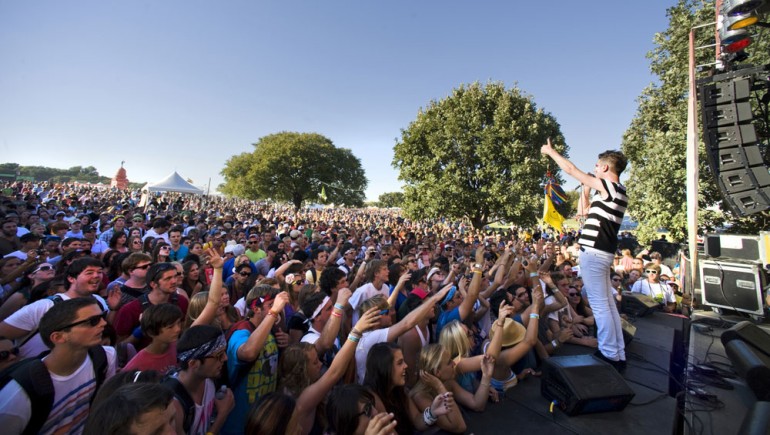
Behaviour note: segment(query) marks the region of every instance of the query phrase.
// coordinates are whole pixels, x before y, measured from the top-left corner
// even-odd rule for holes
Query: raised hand
[[[273,305],[271,309],[273,312],[278,313],[282,312],[285,306],[289,301],[289,297],[288,293],[284,291],[278,294],[275,299]]]
[[[481,365],[481,371],[483,376],[491,376],[493,372],[495,365],[496,360],[494,356],[488,354],[484,354]]]
[[[352,295],[352,293],[350,289],[346,287],[338,290],[336,303],[337,303],[344,306],[347,304],[349,299]]]
[[[395,435],[396,433],[395,428],[397,423],[392,413],[385,413],[383,412],[371,418],[365,432],[365,435]]]
[[[424,370],[420,370],[419,375],[422,382],[429,386],[433,389],[439,391],[445,391],[446,387],[443,384],[440,379],[435,376]]]
[[[208,257],[208,264],[212,266],[213,268],[218,269],[222,268],[224,263],[224,259],[220,255],[218,251],[213,248],[207,248],[204,254]]]
[[[379,326],[380,322],[380,309],[377,307],[373,307],[366,312],[361,316],[353,329],[363,332],[367,331],[377,326]]]
[[[453,393],[449,392],[445,392],[436,396],[433,401],[430,408],[433,415],[437,417],[448,414],[451,410],[454,405],[455,407],[455,402],[453,397]]]

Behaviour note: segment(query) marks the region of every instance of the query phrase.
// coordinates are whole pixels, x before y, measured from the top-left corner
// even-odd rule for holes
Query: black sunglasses
[[[364,405],[364,409],[360,413],[356,414],[356,417],[367,416],[367,417],[371,417],[372,410],[374,406],[374,405],[371,401],[367,401]]]
[[[57,329],[56,331],[62,331],[79,325],[88,324],[88,326],[93,327],[97,326],[102,320],[106,320],[107,312],[103,312],[99,314],[92,316],[86,319],[76,322],[72,323]]]
[[[4,361],[8,359],[11,355],[18,355],[19,353],[19,347],[15,347],[9,350],[0,351],[0,361]]]
[[[251,275],[251,273],[247,272],[240,272],[239,275],[245,277],[247,277]]]
[[[570,291],[569,296],[578,296],[581,294],[577,293],[571,292]]]
[[[137,269],[147,270],[151,265],[151,263],[146,264],[141,266],[137,266],[133,268],[136,270]]]

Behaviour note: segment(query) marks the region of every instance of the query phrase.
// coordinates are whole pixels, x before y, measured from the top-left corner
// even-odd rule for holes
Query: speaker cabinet
[[[621,317],[621,324],[623,332],[624,344],[627,346],[633,340],[637,330],[636,326],[635,326],[626,320]]]
[[[755,262],[760,260],[760,236],[723,234],[706,234],[704,241],[704,251],[706,255],[710,257],[728,257],[734,259],[745,260]]]
[[[736,215],[744,216],[770,209],[770,173],[762,158],[758,145],[760,139],[755,128],[751,104],[752,95],[759,90],[768,91],[760,85],[755,86],[755,71],[742,76],[735,76],[725,80],[703,84],[698,88],[702,110],[701,114],[704,131],[704,140],[710,167],[725,202]]]
[[[548,401],[556,401],[559,408],[565,413],[570,416],[583,414],[623,410],[633,398],[635,394],[620,374],[609,364],[590,355],[552,357],[544,361],[541,382],[541,393]]]
[[[758,262],[747,262],[736,260],[707,259],[699,262],[701,282],[703,294],[703,303],[708,306],[729,309],[761,317],[765,314],[763,295],[767,286],[767,280]]]
[[[621,312],[634,317],[641,317],[646,316],[657,310],[661,306],[657,302],[648,296],[638,293],[634,293],[627,291],[622,291],[621,308]]]

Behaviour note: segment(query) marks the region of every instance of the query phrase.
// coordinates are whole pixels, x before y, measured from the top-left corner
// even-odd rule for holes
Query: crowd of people
[[[142,199],[139,192],[15,181],[0,186],[0,380],[0,423],[6,433],[322,434],[407,434],[438,429],[451,433],[465,432],[467,411],[480,412],[531,376],[539,376],[539,365],[566,343],[597,349],[597,325],[581,274],[579,234],[534,228],[475,229],[463,221],[413,221],[402,217],[397,210],[328,208],[295,210],[278,204],[171,194]],[[624,290],[646,294],[659,302],[663,311],[681,310],[689,304],[678,296],[676,277],[656,252],[616,252],[611,272],[614,303],[620,304]]]

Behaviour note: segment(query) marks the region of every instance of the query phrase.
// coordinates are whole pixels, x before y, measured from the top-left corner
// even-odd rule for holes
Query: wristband
[[[481,274],[479,275],[483,274],[483,272],[479,270],[473,270],[473,273],[477,274]]]
[[[356,336],[351,333],[348,337],[347,339],[352,342],[357,343],[358,343],[360,339],[361,338]]]
[[[352,334],[356,335],[360,337],[362,334],[361,330],[360,332],[355,326],[351,329],[351,334]]]
[[[342,316],[342,314],[340,312],[334,311],[331,314],[331,316],[341,318]]]
[[[529,317],[531,318],[529,319],[540,319],[540,315],[535,313],[530,313]]]
[[[560,343],[559,342],[557,339],[555,339],[551,341],[551,343],[554,349],[558,348]]]
[[[536,272],[532,272],[529,274],[530,278],[533,278],[538,276],[538,273]]]
[[[431,426],[435,424],[437,420],[437,419],[433,414],[431,411],[430,406],[424,410],[423,415],[423,419],[425,423],[427,426]]]
[[[276,313],[271,310],[268,310],[267,315],[273,316],[277,322],[279,319],[279,314]]]
[[[335,302],[334,307],[335,309],[344,310],[344,306],[342,304],[336,303]]]

